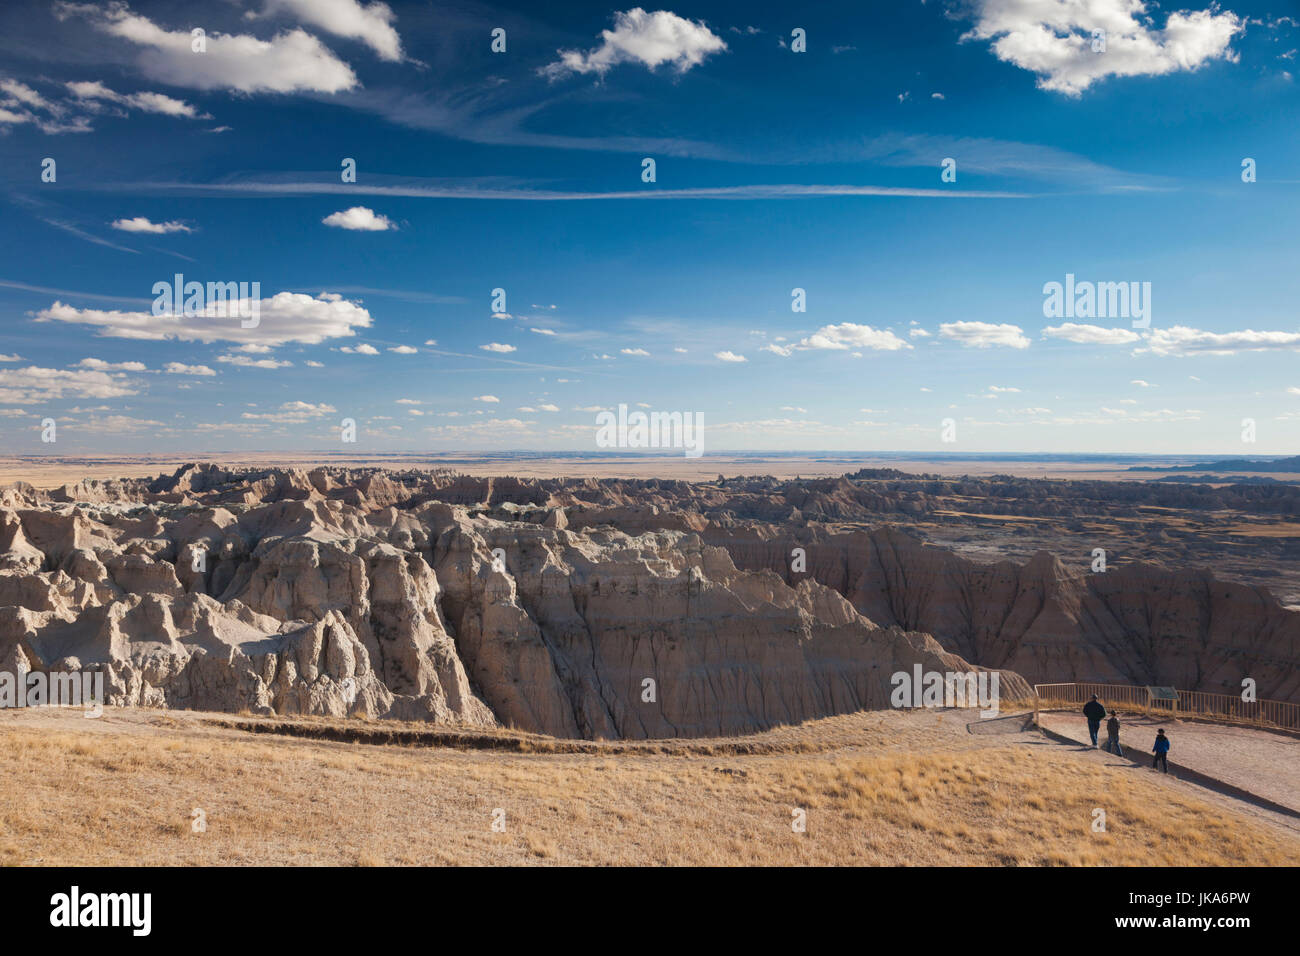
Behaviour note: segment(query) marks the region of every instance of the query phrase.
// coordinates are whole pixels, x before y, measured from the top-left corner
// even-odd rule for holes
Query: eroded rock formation
[[[578,482],[559,493],[536,482],[337,469],[230,471],[204,464],[151,482],[84,482],[47,494],[19,486],[0,491],[0,659],[25,670],[102,669],[110,704],[338,715],[361,714],[487,726],[501,724],[558,735],[640,737],[734,734],[836,713],[889,705],[890,675],[898,671],[969,671],[971,665],[927,634],[863,615],[857,595],[811,576],[794,582],[768,567],[738,568],[730,553],[701,534],[714,526],[695,510],[672,511],[612,499],[600,482]],[[1000,676],[1004,699],[1028,693],[1024,679],[1008,671]],[[668,482],[654,492],[663,500],[696,496],[695,486]],[[626,528],[608,525],[610,508],[624,509]]]

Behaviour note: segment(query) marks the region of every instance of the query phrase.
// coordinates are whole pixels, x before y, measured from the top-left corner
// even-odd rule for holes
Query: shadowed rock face
[[[981,665],[1014,670],[1032,682],[1093,682],[1174,686],[1217,693],[1240,694],[1243,678],[1255,679],[1259,697],[1300,701],[1300,612],[1285,608],[1263,589],[1221,581],[1205,570],[1173,572],[1138,562],[1098,573],[1067,570],[1057,558],[1042,551],[1027,563],[978,564],[889,528],[834,535],[818,529],[710,529],[704,536],[709,543],[725,547],[741,569],[771,569],[790,582],[808,577],[837,591],[874,622],[930,633],[947,649]],[[807,575],[791,573],[791,548],[803,547],[807,554]]]
[[[874,623],[841,591],[811,579],[791,582],[768,569],[738,569],[730,554],[698,534],[709,522],[688,514],[666,529],[640,532],[634,508],[633,533],[608,526],[569,528],[550,491],[511,479],[483,482],[428,474],[391,475],[335,469],[230,472],[210,466],[191,466],[152,482],[85,482],[48,494],[17,487],[0,493],[0,670],[96,669],[105,673],[109,703],[289,714],[359,714],[487,726],[501,724],[557,735],[639,737],[733,734],[854,710],[889,706],[892,673],[970,671],[971,666],[926,634]],[[1019,675],[1005,671],[999,676],[1004,700],[1030,691]],[[601,484],[576,483],[566,496],[604,496]],[[661,492],[689,496],[693,487],[667,482]]]

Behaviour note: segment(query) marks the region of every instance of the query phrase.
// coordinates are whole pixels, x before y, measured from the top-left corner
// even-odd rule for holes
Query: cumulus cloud
[[[940,336],[954,340],[966,347],[986,348],[991,347],[1010,347],[1020,349],[1029,347],[1030,341],[1019,327],[1011,324],[997,324],[974,321],[960,321],[941,324],[939,330]]]
[[[1240,351],[1300,351],[1300,333],[1291,332],[1243,330],[1226,333],[1217,333],[1180,326],[1151,330],[1146,338],[1145,347],[1135,350],[1163,356],[1220,355],[1230,355]]]
[[[724,362],[735,363],[742,363],[747,361],[746,357],[728,350],[714,352],[714,357]]]
[[[295,363],[274,359],[251,359],[246,355],[234,355],[226,351],[226,355],[217,355],[217,362],[223,362],[229,365],[236,365],[240,368],[286,368]]]
[[[494,342],[479,346],[481,350],[497,353],[510,353],[516,351],[516,347],[508,344]]]
[[[329,226],[356,231],[381,231],[396,230],[397,226],[384,215],[378,214],[366,207],[358,206],[330,214],[322,219],[322,223]]]
[[[701,22],[688,20],[666,10],[649,13],[639,7],[616,14],[614,29],[601,31],[601,44],[585,52],[574,50],[558,50],[559,60],[542,68],[539,72],[553,79],[572,73],[604,75],[611,68],[622,63],[638,63],[652,70],[664,64],[671,64],[678,73],[683,73],[702,63],[707,56],[727,49],[726,43]]]
[[[174,86],[206,90],[223,89],[244,93],[343,92],[359,85],[355,73],[316,38],[299,27],[279,33],[268,41],[244,34],[209,33],[206,38],[206,51],[200,55],[193,53],[190,29],[169,30],[132,11],[125,2],[105,5],[57,3],[53,10],[62,19],[72,16],[84,17],[95,29],[141,47],[138,65],[148,77]]]
[[[500,399],[493,395],[487,395],[475,396],[472,400],[487,403],[499,403]]]
[[[23,357],[15,353],[13,354],[8,354],[0,353],[0,363],[14,363],[24,361]]]
[[[1160,29],[1144,0],[972,0],[975,25],[963,38],[990,41],[997,58],[1037,74],[1039,87],[1077,97],[1097,80],[1112,76],[1154,76],[1193,70],[1213,60],[1238,60],[1229,45],[1234,36],[1245,29],[1245,20],[1230,12],[1219,12],[1215,5],[1204,10],[1169,13]],[[1093,51],[1093,30],[1105,30],[1105,52]]]
[[[224,308],[215,302],[194,316],[77,308],[56,300],[49,308],[41,310],[34,317],[36,322],[61,322],[95,327],[101,336],[155,341],[174,340],[210,343],[219,341],[274,346],[290,343],[319,344],[331,338],[354,336],[357,329],[371,326],[372,318],[366,309],[333,293],[323,293],[316,297],[301,293],[280,292],[271,297],[258,300],[259,320],[255,327],[243,328],[239,315],[250,314],[253,300],[229,300]]]
[[[636,348],[624,348],[620,350],[621,354],[633,356],[647,357],[651,354],[643,348],[638,347]]]
[[[1048,327],[1043,330],[1044,337],[1062,339],[1076,344],[1117,345],[1128,344],[1139,340],[1140,336],[1131,330],[1120,328],[1108,328],[1089,324],[1065,323],[1061,325]]]
[[[85,358],[76,363],[76,367],[81,368],[102,371],[143,372],[148,370],[145,364],[137,361],[131,361],[112,363],[96,358]]]
[[[188,365],[177,362],[169,362],[164,365],[163,370],[166,374],[173,374],[197,376],[214,376],[218,373],[206,365]]]
[[[386,350],[391,353],[405,355],[418,354],[418,349],[412,346],[400,345],[402,346],[390,347]]]
[[[240,418],[250,421],[262,421],[285,424],[302,423],[325,415],[338,413],[334,406],[325,403],[315,404],[299,401],[290,401],[282,404],[277,411],[268,413],[243,413]]]
[[[400,36],[392,25],[395,15],[389,6],[382,2],[374,2],[364,5],[356,0],[267,0],[265,13],[288,12],[302,22],[315,26],[337,36],[358,40],[371,48],[381,59],[395,62],[403,59]]]
[[[906,342],[888,330],[878,330],[870,326],[846,322],[834,325],[825,325],[793,347],[800,350],[810,349],[819,350],[844,350],[861,348],[890,351],[911,348]]]
[[[339,351],[349,354],[356,354],[370,356],[378,356],[380,353],[378,349],[367,343],[363,343],[356,346],[342,346]]]
[[[108,399],[136,395],[138,391],[133,382],[123,374],[89,369],[61,370],[33,366],[20,369],[0,369],[0,404],[37,404],[68,398]]]
[[[229,364],[239,367],[265,369],[275,369],[292,366],[292,362],[285,360],[263,359],[252,359],[242,354],[229,353],[218,356],[217,362]]]
[[[168,221],[156,224],[145,217],[135,217],[130,219],[117,219],[110,224],[116,230],[133,233],[164,234],[179,232],[193,232],[190,227],[179,221]]]
[[[99,81],[78,81],[65,84],[72,96],[91,105],[108,102],[146,112],[181,118],[196,119],[212,119],[208,115],[189,103],[160,93],[144,91],[128,94],[117,93]]]

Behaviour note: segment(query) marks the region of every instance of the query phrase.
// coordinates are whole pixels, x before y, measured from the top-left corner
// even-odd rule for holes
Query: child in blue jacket
[[[1168,773],[1168,766],[1167,757],[1170,747],[1170,741],[1161,727],[1157,732],[1153,750],[1153,759],[1152,770],[1155,770],[1159,765],[1164,773]]]

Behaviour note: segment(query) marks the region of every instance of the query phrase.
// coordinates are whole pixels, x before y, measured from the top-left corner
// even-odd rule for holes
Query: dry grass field
[[[115,710],[92,722],[73,710],[0,713],[0,864],[321,865],[619,864],[624,865],[1279,865],[1300,860],[1300,831],[1179,781],[1122,771],[1102,755],[1052,743],[1032,732],[980,737],[964,729],[973,714],[874,712],[838,717],[734,740],[576,744],[505,733],[500,748],[480,734],[455,746],[381,745],[248,732],[226,715]],[[295,721],[301,728],[374,729],[354,721]],[[1092,832],[1095,808],[1106,810],[1106,833]],[[193,832],[194,809],[203,810],[207,832]],[[792,829],[796,809],[806,812],[806,833]],[[504,811],[504,833],[491,829],[497,809]]]

